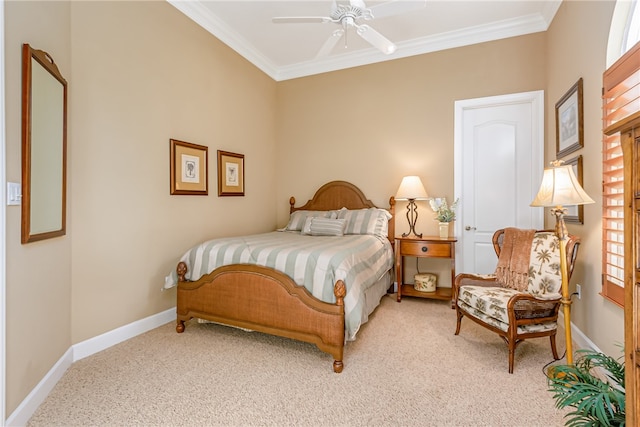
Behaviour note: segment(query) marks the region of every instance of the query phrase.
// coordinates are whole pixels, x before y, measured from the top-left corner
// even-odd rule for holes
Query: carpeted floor
[[[563,413],[556,410],[541,368],[552,359],[548,338],[524,341],[517,349],[514,375],[507,372],[507,347],[498,336],[464,318],[460,336],[455,336],[455,313],[446,302],[406,298],[399,305],[390,294],[385,297],[368,322],[359,332],[357,340],[346,345],[343,374],[332,373],[332,356],[321,352],[313,345],[212,324],[189,323],[184,334],[176,334],[173,322],[77,362],[70,368],[31,419],[27,426],[235,426],[239,425],[368,426],[384,425],[405,426],[563,426]],[[558,350],[563,352],[564,342],[561,332],[558,336]]]

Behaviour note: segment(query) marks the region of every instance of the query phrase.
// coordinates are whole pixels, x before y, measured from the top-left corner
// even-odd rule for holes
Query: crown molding
[[[553,20],[563,0],[557,0],[553,1],[549,1],[544,4],[543,9],[541,13],[544,19],[547,24],[547,29]]]
[[[199,25],[253,64],[268,75],[274,79],[278,72],[277,67],[263,55],[250,43],[225,23],[219,19],[199,1],[167,0],[173,6]]]
[[[354,67],[419,55],[454,48],[518,36],[545,31],[549,28],[547,18],[539,14],[533,14],[523,17],[500,21],[456,31],[448,32],[397,43],[398,48],[393,55],[385,55],[373,48],[354,54],[346,54],[336,55],[321,61],[307,61],[289,66],[281,67],[273,78],[278,81],[302,77]]]
[[[398,49],[392,55],[384,55],[374,48],[351,53],[336,55],[320,60],[310,60],[286,66],[279,67],[263,55],[248,41],[218,18],[199,1],[166,0],[172,5],[202,27],[276,81],[281,81],[344,69],[413,56],[454,48],[529,34],[547,30],[562,2],[558,0],[547,3],[541,13],[491,23],[397,43]]]

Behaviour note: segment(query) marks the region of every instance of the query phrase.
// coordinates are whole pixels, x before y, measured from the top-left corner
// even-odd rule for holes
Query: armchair
[[[496,333],[507,343],[509,354],[509,373],[513,373],[515,349],[524,339],[549,336],[552,352],[555,359],[559,359],[556,347],[557,320],[561,297],[560,249],[557,237],[553,231],[539,231],[509,228],[496,231],[492,240],[494,249],[498,257],[498,264],[494,275],[479,275],[463,273],[457,275],[454,280],[452,299],[457,315],[456,336],[460,331],[462,318],[466,317]],[[568,280],[571,276],[579,245],[579,238],[569,235],[566,249]]]

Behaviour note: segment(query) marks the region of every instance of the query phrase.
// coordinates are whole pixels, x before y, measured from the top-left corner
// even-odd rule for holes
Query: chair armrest
[[[461,273],[456,275],[454,281],[454,285],[459,286],[462,280],[467,279],[474,281],[483,282],[496,282],[496,274],[485,275],[465,273]]]
[[[484,286],[488,287],[495,286],[501,286],[496,280],[496,276],[493,274],[488,275],[484,275],[465,273],[460,273],[455,276],[454,282],[452,285],[452,306],[457,302],[459,292],[459,288],[464,285]]]

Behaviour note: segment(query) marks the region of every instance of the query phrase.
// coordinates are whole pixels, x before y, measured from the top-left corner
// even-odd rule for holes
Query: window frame
[[[603,125],[602,194],[602,285],[601,296],[624,308],[625,271],[624,257],[631,255],[624,252],[625,221],[624,214],[624,163],[622,151],[622,135],[617,132],[612,132],[611,129],[618,128],[640,111],[640,43],[637,43],[605,71],[603,75],[602,114]]]

